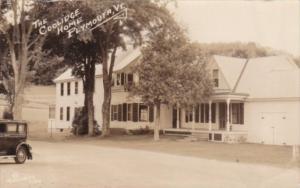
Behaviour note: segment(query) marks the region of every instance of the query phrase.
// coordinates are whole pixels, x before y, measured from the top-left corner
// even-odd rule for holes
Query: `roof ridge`
[[[245,71],[246,68],[250,60],[251,59],[246,59],[246,61],[239,76],[233,89],[232,92],[235,92],[239,82],[240,82],[242,76]]]

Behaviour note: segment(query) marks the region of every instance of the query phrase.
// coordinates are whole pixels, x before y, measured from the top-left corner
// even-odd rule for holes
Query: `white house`
[[[293,61],[287,57],[283,56],[275,56],[249,59],[245,59],[219,56],[213,56],[209,65],[209,69],[215,85],[213,94],[207,103],[195,104],[192,110],[177,109],[163,104],[161,112],[161,129],[165,132],[192,133],[196,133],[204,135],[211,141],[264,143],[267,144],[284,144],[291,145],[300,143],[300,74],[299,69]],[[135,129],[148,127],[152,128],[154,124],[154,109],[143,104],[138,97],[129,97],[128,86],[133,82],[138,82],[138,76],[132,73],[132,69],[140,59],[140,51],[137,49],[117,56],[116,65],[114,71],[114,85],[112,89],[111,123],[111,127],[115,127],[129,129]],[[67,129],[71,127],[71,123],[74,115],[75,108],[82,107],[84,98],[81,80],[73,77],[70,70],[68,70],[54,80],[56,84],[56,116],[54,128],[61,129]],[[97,65],[96,70],[96,86],[94,98],[95,106],[95,117],[99,124],[102,122],[102,115],[101,110],[103,95],[101,65]]]

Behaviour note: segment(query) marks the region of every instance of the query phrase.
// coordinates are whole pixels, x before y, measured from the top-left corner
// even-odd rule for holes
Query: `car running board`
[[[3,159],[12,159],[16,157],[16,155],[8,155],[6,156],[0,156],[0,160]]]

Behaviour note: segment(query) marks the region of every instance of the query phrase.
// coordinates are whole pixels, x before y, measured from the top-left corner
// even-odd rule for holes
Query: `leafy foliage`
[[[217,43],[199,44],[200,49],[208,56],[217,55],[221,55],[234,57],[245,58],[249,58],[262,57],[270,55],[274,55],[273,50],[269,49],[259,46],[252,42],[248,43],[245,43],[235,42],[233,43]]]
[[[187,106],[204,100],[209,96],[212,91],[212,84],[207,70],[206,69],[206,62],[201,51],[196,44],[190,44],[180,29],[171,33],[167,33],[163,31],[150,37],[151,41],[142,51],[142,59],[140,65],[137,66],[137,72],[139,76],[139,82],[132,90],[132,94],[135,95],[141,96],[143,101],[150,104],[163,103],[174,105]]]

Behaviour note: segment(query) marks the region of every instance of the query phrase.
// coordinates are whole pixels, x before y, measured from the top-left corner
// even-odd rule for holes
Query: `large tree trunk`
[[[110,65],[108,67],[108,52],[107,50],[103,50],[102,53],[103,60],[102,65],[103,77],[103,81],[104,95],[102,107],[102,117],[103,121],[102,128],[102,137],[108,136],[110,133],[110,113],[111,103],[112,93],[111,95],[112,79],[113,69],[114,65],[116,52],[117,50],[117,46],[115,46],[112,52],[110,61]]]
[[[94,108],[93,103],[94,105],[93,98],[93,92],[90,92],[90,90],[87,94],[87,105],[88,121],[88,133],[90,136],[94,136]]]
[[[160,126],[160,122],[159,124],[160,120],[160,103],[157,103],[155,104],[156,108],[156,115],[155,119],[154,134],[154,140],[157,141],[159,140]]]
[[[102,136],[108,136],[110,133],[109,129],[110,121],[110,115],[111,97],[111,84],[108,80],[108,84],[106,80],[106,83],[104,78],[103,80],[104,90],[104,98],[102,106],[102,115],[103,121],[102,132]]]
[[[13,118],[16,120],[22,120],[22,113],[23,97],[23,93],[20,93],[14,96],[14,105],[12,110],[13,114]]]
[[[88,133],[90,136],[94,136],[95,133],[94,128],[94,104],[93,99],[94,95],[95,77],[95,62],[90,58],[86,58],[85,63],[85,86],[85,107],[87,115],[88,121],[87,119],[88,127]]]

